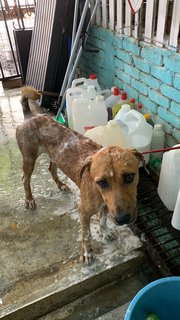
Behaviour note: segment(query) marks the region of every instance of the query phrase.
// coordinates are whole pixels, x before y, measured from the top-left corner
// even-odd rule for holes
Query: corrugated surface
[[[35,21],[30,50],[29,60],[28,65],[26,79],[26,84],[34,86],[36,89],[43,90],[45,81],[47,65],[48,65],[49,54],[50,50],[52,33],[55,13],[56,5],[57,0],[38,0],[37,3],[35,15]]]
[[[69,50],[71,39],[72,28],[74,9],[74,0],[38,0],[35,15],[35,23],[32,38],[26,80],[26,84],[34,87],[39,90],[58,93],[60,92],[64,77],[69,59]],[[44,107],[50,108],[56,114],[56,101],[57,97],[51,97],[43,96],[41,103]]]

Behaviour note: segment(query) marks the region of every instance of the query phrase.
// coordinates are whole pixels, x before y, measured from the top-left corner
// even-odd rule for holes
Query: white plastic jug
[[[115,145],[126,147],[135,147],[138,151],[142,152],[150,149],[151,140],[152,136],[152,126],[147,123],[143,115],[136,111],[131,109],[130,105],[123,105],[119,112],[114,120],[109,121],[105,127],[100,127],[94,128],[88,131],[87,131],[86,135],[93,140],[100,144],[104,146]],[[149,160],[149,153],[145,157],[146,164]]]
[[[176,149],[164,153],[163,156],[158,187],[158,193],[165,206],[169,209],[168,210],[172,211],[174,210],[180,186],[180,149]],[[176,145],[176,146],[180,146],[180,145]]]
[[[75,87],[67,89],[66,94],[66,111],[68,122],[68,126],[72,129],[73,129],[72,114],[72,103],[74,99],[78,99],[85,98],[93,99],[95,98],[97,93],[94,86],[90,85],[92,86],[76,87]]]
[[[74,99],[72,103],[72,120],[73,124],[72,125],[74,130],[78,131],[80,133],[84,134],[86,130],[86,127],[90,127],[94,126],[105,125],[107,124],[107,111],[104,100],[104,96],[99,95],[94,99],[84,98],[78,99]]]
[[[174,228],[178,230],[180,230],[180,188],[179,190],[176,202],[175,207],[173,214],[171,223]]]
[[[127,144],[126,138],[120,125],[114,120],[110,120],[107,124],[106,126],[99,126],[87,131],[85,134],[88,137],[103,146],[112,146],[110,145],[124,146],[124,148]]]
[[[132,110],[130,106],[128,105],[122,105],[121,109],[120,110],[117,114],[115,118],[123,128],[124,134],[127,138],[128,142],[128,146],[135,147],[138,151],[142,152],[145,151],[150,150],[150,148],[152,136],[153,127],[149,124],[146,121],[143,115],[137,111],[136,110]],[[146,163],[149,161],[149,153],[144,156]]]
[[[95,86],[97,92],[101,91],[100,85],[99,85],[96,74],[91,74],[90,73],[89,78],[85,78],[85,77],[74,79],[72,82],[72,87],[83,87],[91,85]]]
[[[68,126],[72,129],[73,129],[72,114],[72,103],[74,99],[77,99],[82,98],[82,91],[78,88],[69,88],[68,90],[67,88],[66,95],[66,113],[68,121]]]

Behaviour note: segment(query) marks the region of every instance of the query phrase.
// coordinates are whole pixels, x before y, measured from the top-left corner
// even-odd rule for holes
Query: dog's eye
[[[124,183],[128,184],[132,182],[134,178],[134,174],[128,174],[124,176]]]
[[[108,182],[105,180],[100,180],[95,182],[102,188],[103,189],[109,188],[108,187]]]

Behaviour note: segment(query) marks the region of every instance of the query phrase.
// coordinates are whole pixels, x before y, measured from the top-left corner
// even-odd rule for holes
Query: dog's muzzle
[[[114,220],[117,225],[120,225],[129,224],[131,221],[132,223],[131,214],[122,214],[124,215],[119,215],[114,217]]]

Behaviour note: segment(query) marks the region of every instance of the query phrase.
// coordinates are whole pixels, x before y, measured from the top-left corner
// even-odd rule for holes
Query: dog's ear
[[[138,151],[134,148],[132,148],[132,151],[133,153],[136,157],[143,165],[144,169],[149,173],[149,171],[147,169],[145,160],[143,154]]]
[[[88,156],[85,161],[80,171],[80,179],[81,181],[84,172],[87,167],[90,172],[90,169],[92,161],[92,157],[90,156]]]

